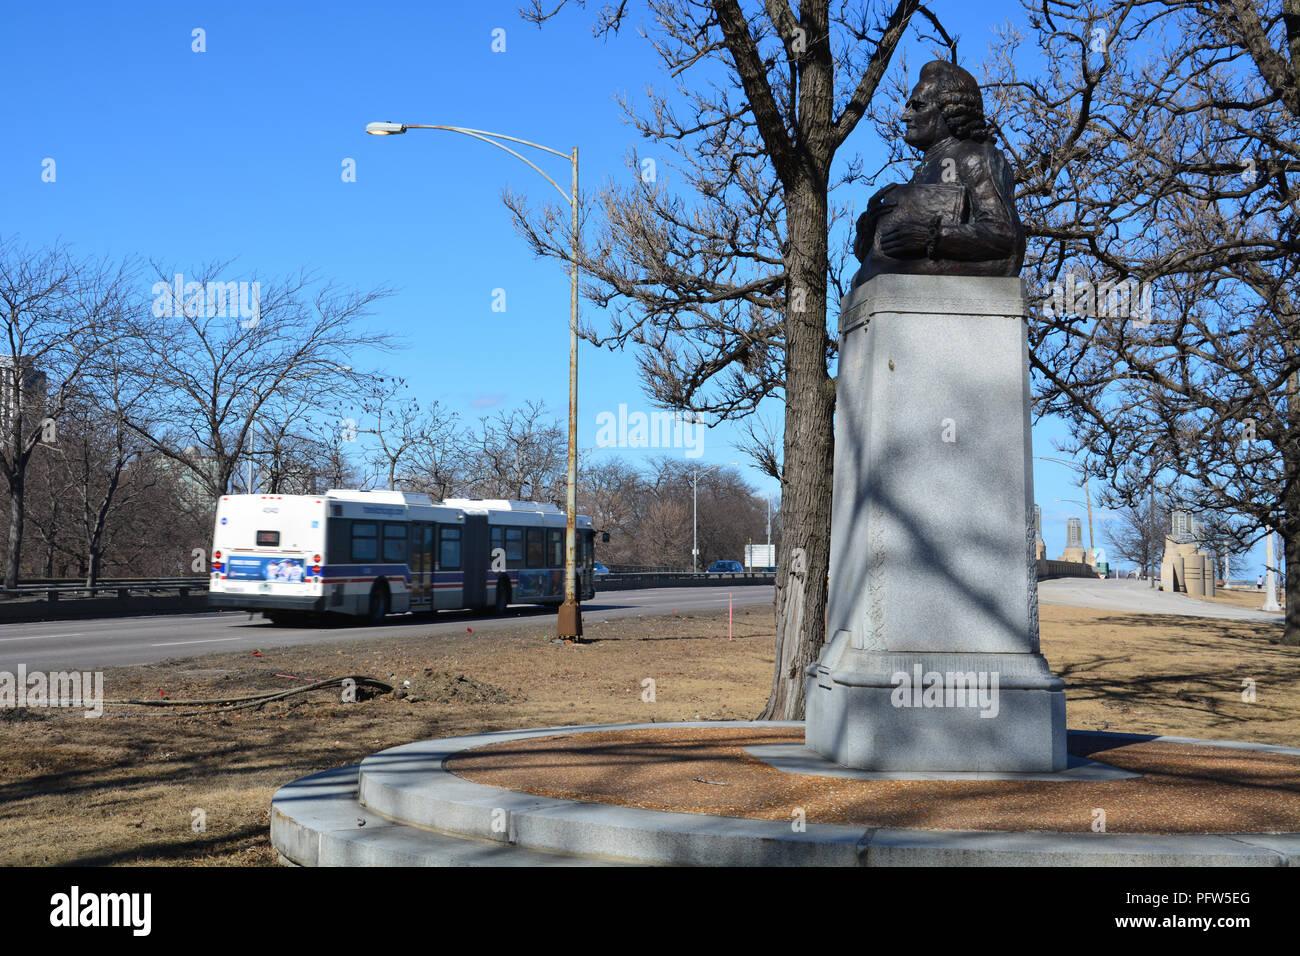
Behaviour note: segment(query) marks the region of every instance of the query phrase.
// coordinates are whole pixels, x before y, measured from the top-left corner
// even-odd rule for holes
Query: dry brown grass
[[[323,679],[353,673],[411,683],[417,702],[384,697],[346,705],[328,690],[252,710],[191,716],[112,705],[101,720],[86,720],[76,712],[0,713],[0,864],[273,864],[268,835],[269,800],[279,786],[311,772],[354,763],[379,749],[419,739],[504,729],[572,724],[752,718],[765,703],[772,670],[772,615],[769,608],[737,610],[735,642],[727,642],[725,613],[625,619],[589,625],[590,644],[575,646],[550,643],[551,615],[521,619],[517,626],[488,634],[426,635],[344,644],[262,650],[262,656],[227,654],[105,671],[105,692],[109,698],[200,698],[285,688],[303,683],[276,674]],[[1070,727],[1300,744],[1299,650],[1279,646],[1281,626],[1176,617],[1146,617],[1045,605],[1041,609],[1044,654],[1068,682]],[[1257,703],[1241,701],[1242,679],[1256,680]],[[641,702],[641,680],[655,679],[656,703]],[[192,810],[206,813],[206,831],[192,831]]]

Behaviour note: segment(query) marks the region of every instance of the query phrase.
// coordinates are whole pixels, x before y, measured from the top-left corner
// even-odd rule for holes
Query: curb
[[[801,722],[717,721],[552,727],[423,741],[392,748],[365,759],[360,765],[306,777],[280,790],[272,800],[271,840],[282,857],[302,865],[591,865],[610,863],[662,865],[788,866],[1300,866],[1300,834],[1103,834],[1093,833],[905,830],[811,823],[797,834],[787,822],[670,812],[548,798],[473,783],[444,769],[448,758],[467,749],[514,740],[615,730],[715,727],[800,727]],[[1139,739],[1300,755],[1300,748],[1182,738],[1085,732],[1088,739]]]

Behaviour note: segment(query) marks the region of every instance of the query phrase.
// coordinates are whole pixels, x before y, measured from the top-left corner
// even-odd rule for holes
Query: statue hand
[[[889,184],[873,195],[869,201],[867,209],[858,219],[854,247],[854,254],[861,261],[865,261],[870,251],[878,219],[896,204],[888,198],[891,191],[896,188],[898,184]]]
[[[896,204],[888,201],[889,194],[901,184],[892,183],[884,186],[873,195],[869,201],[868,206],[868,213],[874,212],[877,216],[883,211],[882,207]]]
[[[925,256],[930,238],[930,228],[924,224],[912,222],[894,225],[881,235],[880,245],[883,252],[893,258],[902,259],[919,258]]]

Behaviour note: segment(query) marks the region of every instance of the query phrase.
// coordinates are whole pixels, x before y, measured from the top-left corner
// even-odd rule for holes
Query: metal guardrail
[[[183,597],[192,592],[207,592],[209,581],[207,577],[192,576],[167,578],[102,579],[91,587],[82,582],[53,579],[23,582],[13,589],[0,590],[0,599],[12,600],[42,598],[49,602],[56,602],[62,598],[93,597],[108,593],[124,600],[134,594],[157,594],[161,592],[175,592]],[[598,590],[690,585],[713,586],[733,582],[739,585],[773,583],[774,575],[770,572],[709,573],[705,572],[674,571],[670,572],[611,573],[594,577]]]
[[[34,582],[25,582],[12,589],[0,589],[0,596],[8,600],[43,596],[46,601],[57,601],[64,597],[86,595],[94,597],[103,592],[115,592],[118,598],[127,598],[133,592],[151,594],[176,591],[183,597],[191,591],[206,591],[208,587],[208,577],[192,576],[188,577],[160,578],[102,579],[91,587],[83,582],[70,582],[66,580],[50,579]]]
[[[102,579],[93,585],[88,585],[83,581],[52,579],[25,581],[17,587],[0,591],[0,601],[14,601],[35,598],[53,602],[62,598],[95,597],[105,594],[126,598],[137,594],[178,593],[182,598],[193,592],[206,592],[209,579],[191,575],[190,578],[124,578]],[[710,574],[706,571],[646,571],[594,576],[598,591],[616,591],[621,588],[651,588],[684,587],[690,584],[709,585],[732,584],[773,584],[775,579],[771,571],[746,571],[733,574]]]
[[[708,586],[717,586],[733,583],[740,586],[775,583],[775,575],[770,572],[713,573],[701,572],[662,572],[658,573],[630,573],[599,575],[594,578],[596,590],[601,591],[655,587]]]

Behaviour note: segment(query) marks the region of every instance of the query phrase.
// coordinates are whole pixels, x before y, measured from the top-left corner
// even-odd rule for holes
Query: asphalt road
[[[29,670],[91,670],[112,666],[131,665],[231,651],[313,643],[337,643],[417,634],[461,633],[468,626],[478,633],[517,625],[531,618],[554,618],[555,609],[518,606],[502,617],[478,617],[468,612],[440,612],[434,615],[392,617],[392,623],[381,627],[334,626],[326,628],[276,627],[257,615],[231,611],[191,614],[5,624],[0,630],[0,671],[15,672],[21,663]],[[601,592],[583,607],[584,623],[613,618],[726,609],[730,593],[736,606],[771,605],[775,593],[771,584],[734,587],[667,588]]]
[[[1039,583],[1039,604],[1057,604],[1105,610],[1114,610],[1148,614],[1167,614],[1225,619],[1280,622],[1283,618],[1282,614],[1266,612],[1211,602],[1181,593],[1165,592],[1150,588],[1149,582],[1125,579],[1110,579],[1058,578]],[[1262,605],[1264,598],[1261,593],[1258,601]]]
[[[242,612],[224,612],[6,624],[0,627],[0,671],[15,672],[20,663],[30,670],[83,670],[145,663],[244,649],[377,639],[412,634],[460,633],[469,625],[477,633],[516,625],[531,618],[552,618],[555,609],[519,606],[503,617],[477,617],[467,612],[443,612],[433,615],[395,617],[384,627],[284,628]],[[1136,613],[1169,614],[1239,620],[1281,621],[1280,615],[1203,601],[1180,594],[1153,591],[1143,582],[1122,580],[1054,579],[1040,583],[1040,602]],[[772,585],[735,587],[666,588],[603,592],[583,608],[585,622],[621,617],[726,609],[729,592],[737,606],[770,605],[774,597]]]

